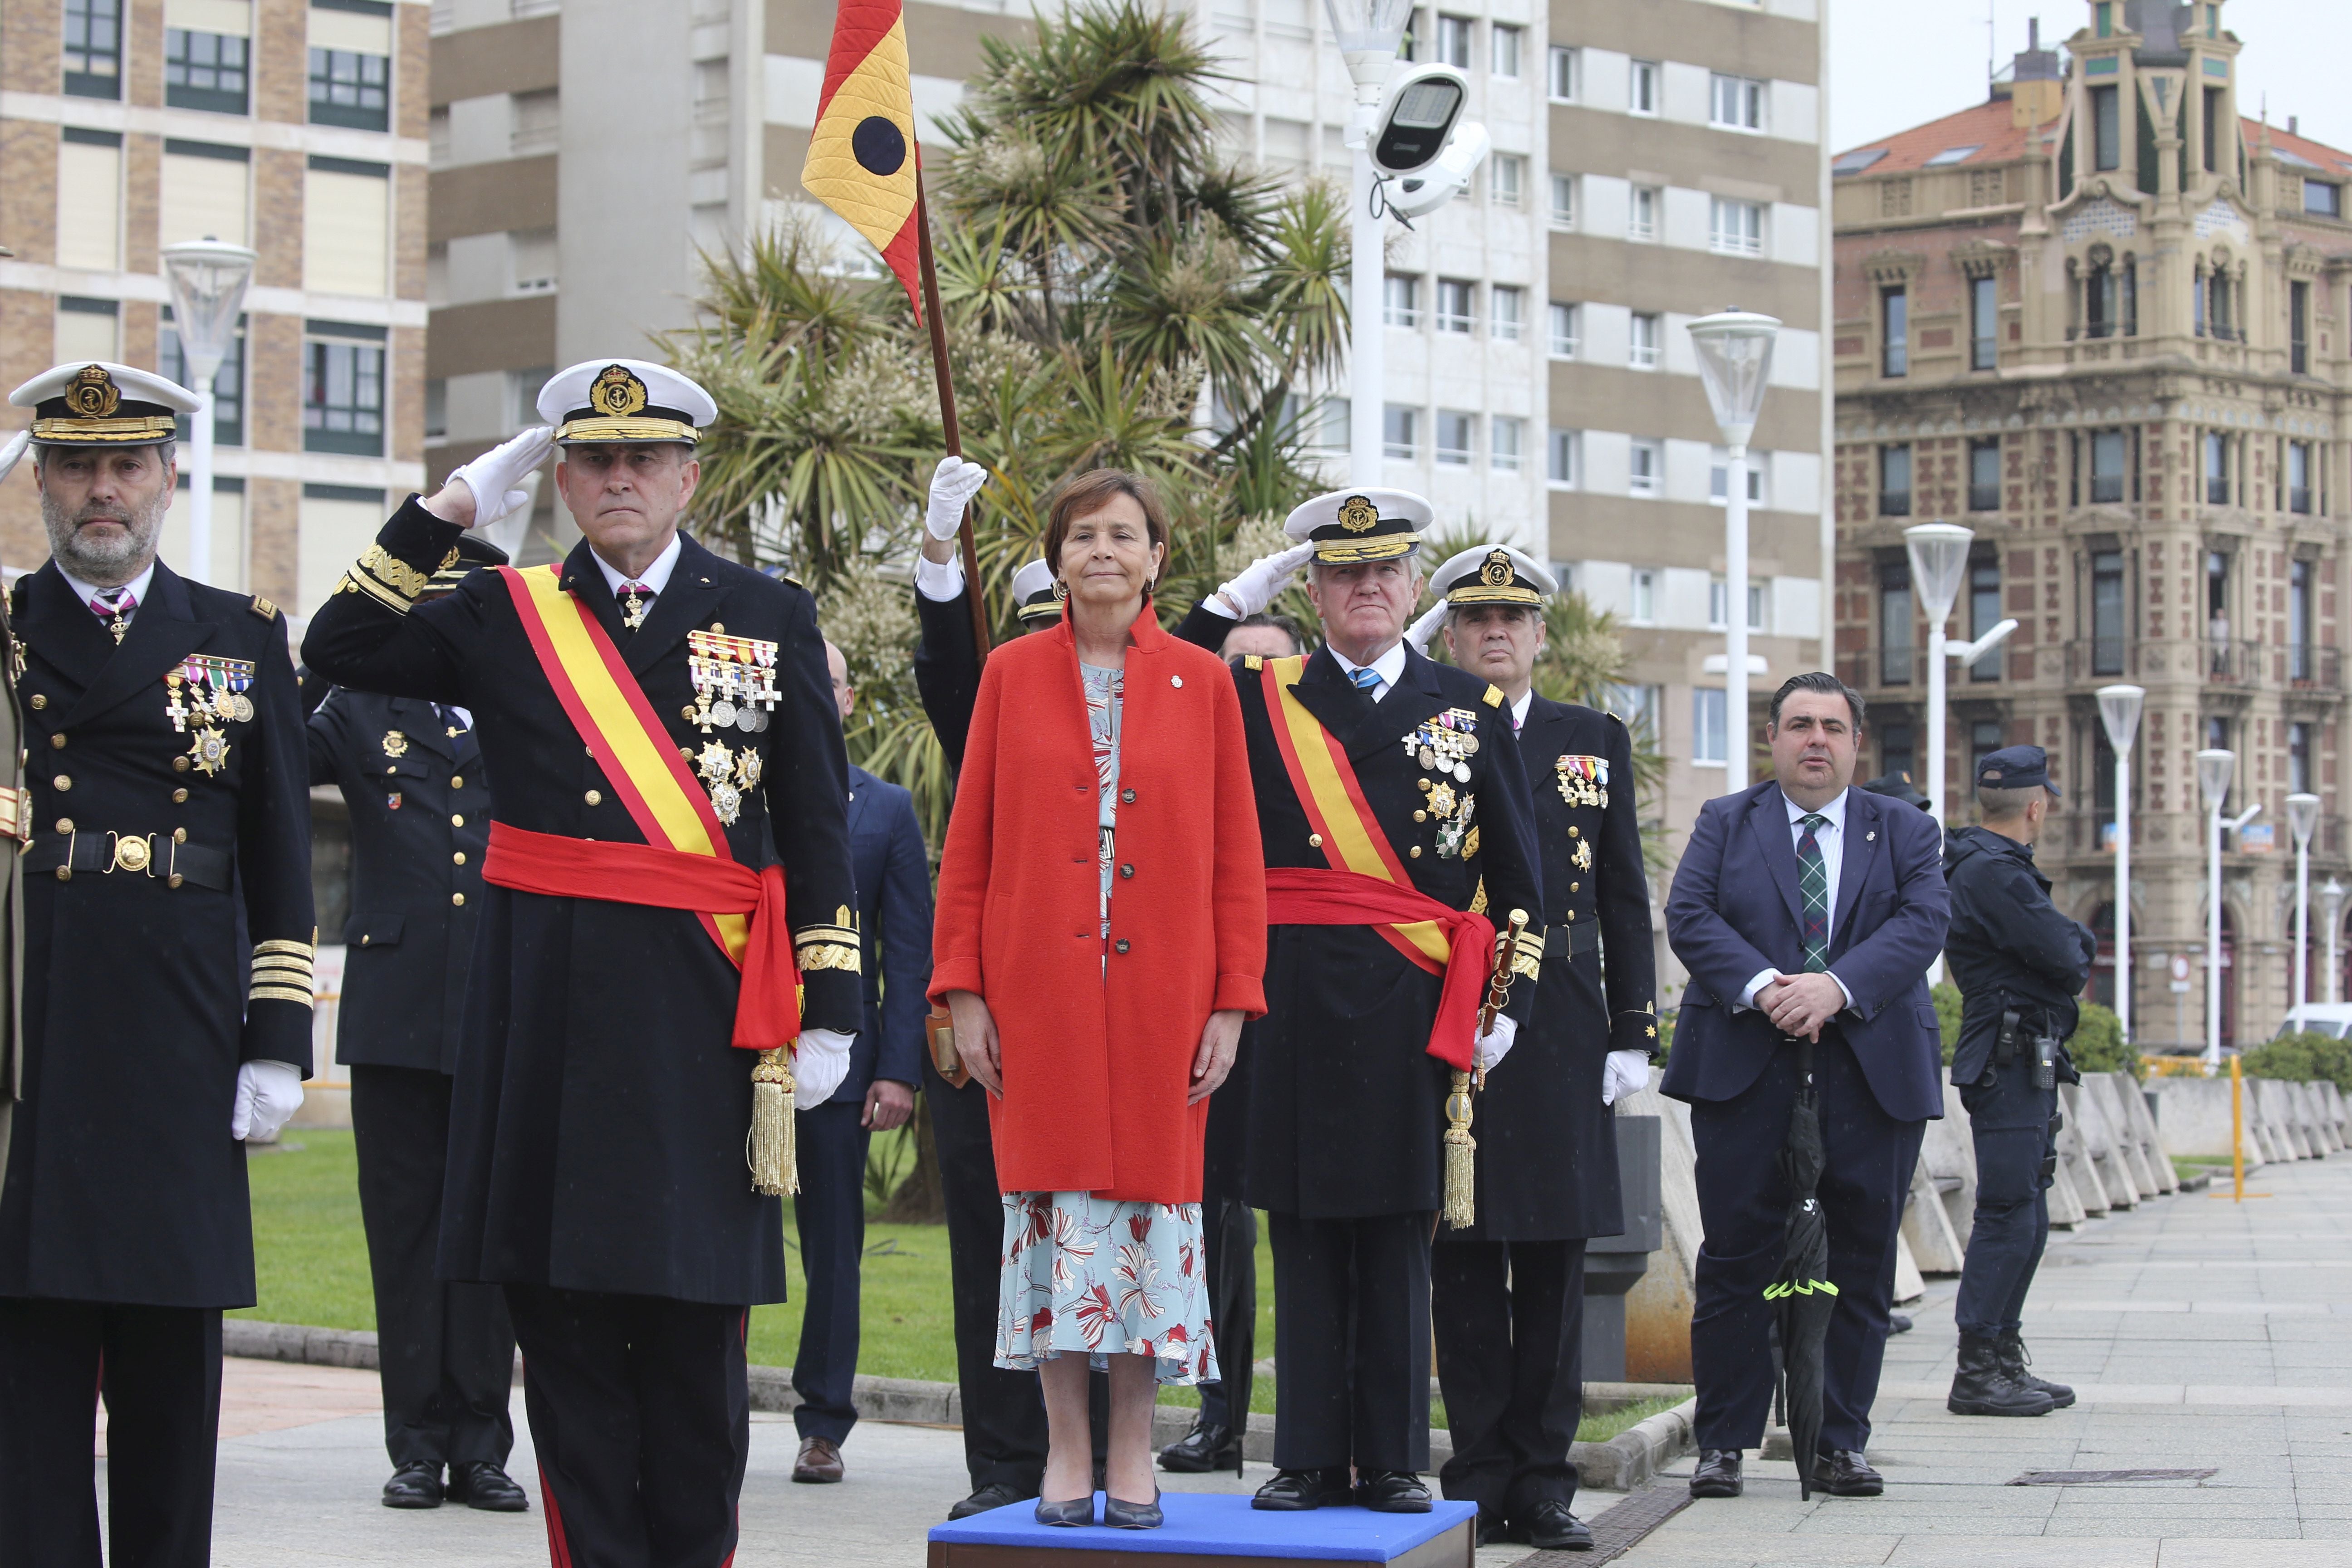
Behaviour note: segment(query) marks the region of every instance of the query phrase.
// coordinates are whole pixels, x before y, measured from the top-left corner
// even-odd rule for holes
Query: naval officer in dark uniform
[[[1286,871],[1339,901],[1357,895],[1340,874],[1350,870],[1407,888],[1446,911],[1480,910],[1499,923],[1515,909],[1531,917],[1513,973],[1539,975],[1541,899],[1526,776],[1499,687],[1428,659],[1405,642],[1406,619],[1421,588],[1414,555],[1432,512],[1425,500],[1402,490],[1368,489],[1322,495],[1293,510],[1285,526],[1294,543],[1313,545],[1308,583],[1325,644],[1299,666],[1251,655],[1234,662],[1269,876],[1268,1010],[1251,1046],[1245,1195],[1269,1214],[1276,1299],[1276,1474],[1253,1500],[1259,1509],[1309,1510],[1351,1497],[1372,1510],[1427,1510],[1431,1233],[1443,1196],[1443,1139],[1451,1070],[1435,1056],[1442,975],[1406,957],[1393,926],[1319,923],[1280,893]],[[1517,984],[1475,1058],[1497,1066],[1536,1004],[1535,984]],[[1204,602],[1179,633],[1200,646],[1220,647],[1234,619]],[[1483,979],[1492,953],[1455,952]]]
[[[1441,1478],[1448,1498],[1479,1503],[1482,1533],[1552,1550],[1590,1549],[1591,1533],[1570,1511],[1578,1478],[1568,1454],[1581,1416],[1584,1241],[1623,1232],[1612,1101],[1643,1086],[1657,1038],[1651,907],[1640,838],[1629,732],[1615,716],[1538,695],[1531,679],[1546,637],[1543,606],[1558,588],[1549,570],[1514,547],[1480,545],[1455,554],[1432,576],[1447,647],[1456,665],[1501,687],[1512,715],[1533,800],[1544,895],[1544,959],[1534,1018],[1476,1099],[1477,1221],[1471,1228],[1439,1232],[1432,1268],[1438,1370],[1454,1445]]]
[[[22,868],[16,856],[10,856],[0,879],[0,1192],[5,1192],[7,1155],[15,1104],[19,1091],[22,1035],[22,983],[23,919]],[[24,787],[26,753],[23,747],[15,658],[0,656],[0,839],[22,839],[29,826],[29,798]],[[29,447],[30,433],[25,430],[0,447],[0,480],[5,480]],[[12,634],[7,624],[5,600],[0,600],[0,647],[7,647]]]
[[[16,389],[11,403],[33,409],[32,437],[52,560],[16,584],[11,603],[28,749],[37,757],[26,874],[25,1055],[0,1224],[0,1563],[11,1568],[96,1568],[101,1558],[92,1465],[93,1392],[108,1408],[109,1553],[114,1563],[197,1568],[208,1562],[220,1383],[221,1311],[256,1300],[244,1138],[270,1138],[299,1106],[311,1060],[313,921],[302,718],[283,617],[268,600],[188,582],[155,558],[174,482],[175,416],[196,408],[192,394],[150,373],[98,363],[59,366]]]
[[[503,1469],[512,1441],[509,1405],[515,1336],[498,1287],[436,1278],[452,1086],[490,819],[488,783],[467,709],[415,700],[333,689],[309,720],[310,782],[338,786],[350,812],[353,846],[352,892],[336,1042],[337,1059],[350,1068],[358,1179],[376,1308],[386,1446],[394,1471],[382,1490],[385,1507],[437,1508],[446,1496],[483,1510],[522,1511],[529,1500]],[[459,561],[433,575],[425,598],[444,595],[480,566],[505,564],[505,552],[470,534],[458,542]]]
[[[461,468],[430,501],[408,500],[312,620],[304,652],[314,668],[344,686],[469,709],[497,795],[455,1087],[439,1269],[445,1278],[503,1284],[526,1365],[526,1401],[557,1562],[719,1568],[733,1554],[749,1436],[743,1331],[750,1305],[784,1300],[782,1136],[793,1094],[821,1104],[843,1078],[860,1014],[860,958],[845,819],[845,757],[809,595],[712,553],[677,532],[699,477],[693,447],[716,409],[703,389],[665,366],[623,359],[574,365],[541,390],[538,428]],[[415,602],[464,531],[524,503],[520,482],[560,442],[556,484],[585,537],[560,566],[477,573],[439,602]]]

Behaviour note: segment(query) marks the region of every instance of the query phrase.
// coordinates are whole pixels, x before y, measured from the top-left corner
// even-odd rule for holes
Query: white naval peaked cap
[[[77,361],[57,365],[18,386],[10,395],[11,405],[36,410],[31,434],[33,444],[41,447],[100,447],[150,445],[175,438],[177,415],[195,413],[200,400],[184,386],[156,374],[109,362]]]
[[[1434,524],[1433,508],[1426,499],[1411,491],[1384,488],[1351,488],[1318,496],[1297,506],[1286,520],[1285,532],[1294,542],[1314,543],[1317,562],[1342,564],[1409,556],[1418,551],[1422,531]]]
[[[1061,594],[1047,562],[1041,558],[1024,564],[1013,577],[1012,591],[1018,617],[1026,625],[1034,625],[1042,619],[1060,619],[1062,612]]]
[[[700,428],[712,423],[718,416],[714,401],[698,384],[669,367],[633,359],[601,359],[583,362],[558,373],[542,386],[535,405],[541,421],[555,429],[557,443],[567,446],[586,443],[697,442]]]
[[[1555,573],[1514,546],[1489,544],[1467,548],[1446,560],[1431,577],[1431,592],[1455,605],[1484,604],[1539,605],[1559,590]]]

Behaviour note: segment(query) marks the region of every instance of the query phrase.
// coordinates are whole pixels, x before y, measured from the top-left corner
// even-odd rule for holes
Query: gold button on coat
[[[67,743],[67,736],[61,732],[50,736],[50,743],[54,749],[63,749]]]
[[[59,792],[68,791],[71,787],[72,782],[68,776],[61,773],[52,779],[53,787]]]
[[[1318,833],[1310,833],[1309,839],[1310,847],[1320,847],[1323,843],[1322,836]]]
[[[175,771],[184,772],[188,771],[191,764],[189,757],[184,753],[173,757],[173,766]]]
[[[35,693],[30,699],[30,706],[36,710],[45,709],[48,700],[45,694]]]
[[[184,804],[187,798],[187,792],[185,788],[175,788],[173,794],[172,798],[174,804]]]
[[[457,851],[453,854],[453,863],[459,866],[467,865],[467,858],[465,852]]]
[[[453,893],[451,900],[453,906],[462,907],[466,902],[466,896],[463,892]]]
[[[1422,851],[1422,847],[1416,845],[1412,847],[1409,851],[1409,858],[1417,858],[1421,857]]]
[[[463,788],[464,783],[462,776],[453,775],[449,784],[452,789]]]
[[[584,798],[586,804],[592,807],[600,805],[603,797],[600,791],[591,789],[585,792]]]
[[[462,815],[453,815],[450,820],[453,826],[463,827],[465,820]]]

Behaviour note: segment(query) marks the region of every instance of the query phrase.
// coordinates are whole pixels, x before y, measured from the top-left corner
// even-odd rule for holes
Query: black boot
[[[2030,1357],[2019,1334],[2008,1331],[1996,1340],[1996,1352],[2000,1368],[2013,1381],[2047,1394],[2053,1401],[2053,1408],[2068,1408],[2076,1403],[2072,1386],[2034,1376],[2029,1370]]]
[[[2014,1380],[2000,1361],[1994,1339],[1964,1333],[1960,1337],[1958,1368],[1946,1407],[1951,1414],[2000,1416],[2040,1416],[2055,1407],[2052,1395]]]

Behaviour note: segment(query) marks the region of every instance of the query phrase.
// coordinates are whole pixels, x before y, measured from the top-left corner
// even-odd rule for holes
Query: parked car
[[[2319,1033],[2332,1038],[2344,1038],[2352,1025],[2352,1004],[2309,1004],[2289,1009],[2278,1030],[2278,1038],[2301,1032]]]

